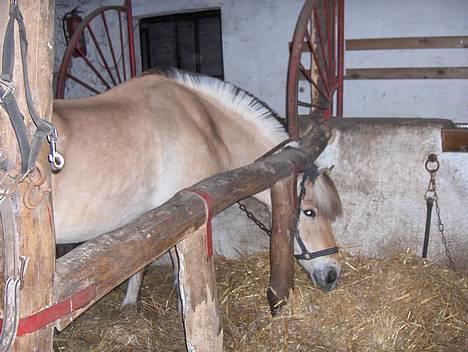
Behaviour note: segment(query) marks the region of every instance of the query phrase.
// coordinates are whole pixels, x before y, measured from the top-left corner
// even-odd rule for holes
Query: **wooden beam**
[[[468,128],[442,128],[442,150],[445,152],[468,152]]]
[[[398,38],[384,38],[362,39],[352,39],[346,40],[346,50],[350,51],[359,50],[382,50],[405,49],[433,49],[456,48],[468,48],[468,36],[447,36],[443,37],[420,37]]]
[[[123,228],[89,241],[57,260],[55,287],[55,302],[61,301],[92,285],[96,286],[96,296],[85,308],[91,305],[129,277],[143,268],[180,241],[186,238],[205,223],[205,209],[204,204],[199,197],[190,192],[180,191],[169,201],[144,215],[133,223]],[[326,146],[328,135],[317,136],[312,133],[315,138],[307,153],[294,149],[289,149],[269,157],[262,161],[208,178],[194,186],[210,194],[213,201],[213,216],[238,200],[267,189],[279,180],[290,175],[292,166],[301,170],[306,160],[315,159]],[[81,314],[86,309],[82,309],[57,322],[57,328],[61,330],[70,323],[72,319]]]
[[[296,188],[296,175],[294,174],[276,183],[271,189],[272,209],[272,234],[270,242],[270,286],[267,291],[267,296],[272,314],[275,315],[287,301],[289,297],[289,293],[293,288],[294,270],[293,251],[295,220],[295,207],[297,195]]]
[[[17,207],[17,226],[19,234],[19,255],[28,257],[29,261],[23,282],[24,286],[20,291],[20,318],[30,316],[51,305],[52,301],[52,289],[55,259],[55,248],[53,226],[51,222],[52,208],[50,193],[46,195],[35,209],[28,209],[24,204],[24,198],[28,184],[25,182],[19,185],[19,192],[12,198]],[[36,109],[40,116],[50,121],[52,112],[53,42],[54,24],[54,0],[24,0],[19,2],[19,7],[23,15],[28,43],[28,61],[29,79]],[[11,351],[52,351],[53,335],[53,324],[39,330],[17,338]],[[4,159],[1,166],[6,166],[5,172],[20,159],[15,135],[11,127],[8,116],[0,109],[2,123],[0,127],[0,154]],[[25,117],[25,122],[31,132],[34,126],[29,116],[24,94],[23,70],[21,60],[17,22],[15,28],[15,66],[13,76],[18,104]],[[11,1],[0,1],[0,34],[3,39],[9,12],[8,7]],[[50,178],[50,169],[47,160],[47,150],[45,145],[38,162],[45,174],[46,185],[51,185]]]
[[[409,68],[406,67],[402,68],[363,68],[347,69],[345,79],[348,80],[364,79],[369,80],[373,79],[377,80],[400,79],[468,79],[468,67],[427,67]]]
[[[182,307],[182,315],[185,333],[187,351],[200,352],[206,351],[223,352],[223,332],[221,311],[219,305],[216,287],[215,270],[213,256],[208,253],[207,248],[207,226],[202,226],[194,233],[177,245],[177,252],[179,263],[179,290]]]

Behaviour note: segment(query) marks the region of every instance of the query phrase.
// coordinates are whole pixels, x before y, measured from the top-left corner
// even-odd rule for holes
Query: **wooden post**
[[[294,172],[292,175],[279,181],[271,188],[272,210],[272,234],[270,244],[270,286],[267,291],[267,296],[272,314],[275,315],[286,302],[289,297],[289,292],[293,287],[294,270],[293,251],[294,228],[295,224],[296,184],[296,176]]]
[[[19,254],[28,258],[29,262],[24,275],[23,287],[20,291],[19,304],[20,318],[24,318],[40,311],[52,303],[52,287],[54,275],[55,255],[55,249],[50,191],[45,192],[42,202],[33,209],[28,209],[23,202],[28,183],[29,177],[20,186],[13,199],[16,206],[17,227],[19,234]],[[54,0],[23,0],[18,3],[23,16],[26,28],[28,43],[28,60],[29,78],[34,102],[40,116],[50,121],[52,113],[52,96],[53,46]],[[8,170],[20,160],[16,137],[4,109],[0,109],[1,118],[0,131],[0,150],[2,173]],[[49,326],[16,338],[12,351],[52,351],[53,335],[53,326]],[[30,131],[34,125],[30,119],[25,99],[18,29],[19,25],[15,24],[15,62],[14,75],[15,95]],[[10,1],[0,1],[0,35],[2,44],[8,18]],[[37,163],[45,173],[45,185],[51,185],[50,178],[50,170],[47,160],[47,153],[44,147]]]
[[[206,237],[206,225],[196,231],[193,235],[182,241],[176,246],[179,260],[179,292],[182,305],[182,310],[183,320],[186,338],[187,351],[223,351],[223,336],[222,319],[219,310],[215,278],[215,271],[213,257],[208,255]]]

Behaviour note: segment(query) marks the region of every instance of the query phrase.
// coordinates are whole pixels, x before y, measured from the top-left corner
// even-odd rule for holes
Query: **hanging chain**
[[[265,226],[254,214],[249,211],[243,203],[239,202],[237,202],[239,206],[239,207],[247,216],[250,220],[251,220],[262,230],[269,236],[271,237],[272,233],[272,231]]]
[[[437,225],[441,238],[441,240],[445,248],[446,255],[448,259],[450,268],[454,271],[456,271],[456,267],[452,258],[450,250],[448,246],[447,240],[444,233],[445,229],[444,225],[441,219],[440,209],[438,201],[438,195],[436,189],[436,173],[439,168],[439,162],[436,154],[430,154],[426,162],[425,166],[426,170],[430,173],[430,179],[427,190],[425,194],[426,201],[431,198],[432,198],[435,204],[437,219]]]

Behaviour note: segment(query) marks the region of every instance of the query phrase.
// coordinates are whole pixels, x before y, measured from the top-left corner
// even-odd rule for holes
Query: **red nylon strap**
[[[96,285],[92,285],[69,297],[33,315],[20,319],[18,329],[17,336],[22,336],[38,330],[84,306],[92,300],[96,295]],[[3,319],[0,319],[0,330],[3,324]]]
[[[214,203],[209,193],[199,189],[193,188],[187,188],[183,190],[196,194],[203,200],[206,210],[206,243],[208,256],[210,259],[213,255],[213,248],[212,229],[212,225],[213,207]]]

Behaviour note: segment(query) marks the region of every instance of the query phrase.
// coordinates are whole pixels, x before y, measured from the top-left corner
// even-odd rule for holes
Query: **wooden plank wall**
[[[351,51],[380,50],[413,49],[463,49],[468,48],[468,36],[448,36],[444,37],[420,37],[398,38],[355,39],[346,41],[346,50]],[[468,67],[397,67],[393,68],[352,68],[346,70],[345,79],[351,80],[360,79],[468,79]]]

